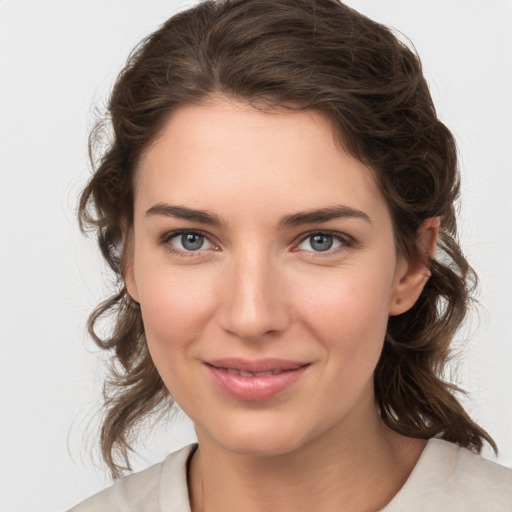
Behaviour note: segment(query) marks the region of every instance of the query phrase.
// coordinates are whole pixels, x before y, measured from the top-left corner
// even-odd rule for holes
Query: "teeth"
[[[263,377],[275,375],[280,373],[283,371],[278,369],[264,372],[251,372],[240,370],[229,368],[225,368],[225,371],[230,374],[234,375],[238,375],[244,377]]]

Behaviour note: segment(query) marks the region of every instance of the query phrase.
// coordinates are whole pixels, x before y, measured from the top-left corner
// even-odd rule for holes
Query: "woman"
[[[120,291],[92,315],[89,328],[99,345],[115,354],[102,434],[102,452],[114,476],[129,468],[128,453],[133,433],[143,418],[176,402],[194,422],[198,443],[169,456],[164,462],[122,480],[72,510],[196,511],[265,510],[512,510],[512,472],[477,456],[485,441],[495,448],[492,438],[470,419],[453,394],[456,388],[440,378],[454,333],[465,316],[474,276],[456,241],[454,206],[459,190],[454,140],[436,115],[418,59],[386,29],[334,0],[228,0],[203,3],[170,19],[135,51],[113,89],[110,106],[114,138],[80,200],[81,226],[95,225],[103,254],[119,278]],[[116,327],[105,340],[93,332],[96,320],[113,313]]]

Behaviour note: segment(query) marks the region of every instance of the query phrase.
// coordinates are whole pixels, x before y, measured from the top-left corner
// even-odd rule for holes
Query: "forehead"
[[[137,170],[136,209],[147,208],[160,201],[218,210],[233,206],[239,213],[253,210],[255,214],[261,215],[261,211],[280,213],[342,203],[350,207],[367,209],[376,216],[385,205],[370,169],[343,150],[336,138],[331,125],[321,114],[311,111],[261,111],[247,105],[219,99],[204,105],[184,107],[176,111],[167,123],[157,139],[141,159]]]

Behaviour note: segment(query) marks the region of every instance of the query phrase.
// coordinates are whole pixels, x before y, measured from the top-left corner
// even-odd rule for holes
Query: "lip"
[[[273,398],[287,389],[300,379],[310,364],[301,362],[279,359],[246,360],[234,358],[226,358],[206,361],[204,364],[213,381],[222,392],[235,399],[247,401],[261,401]],[[269,373],[263,376],[243,376],[237,372],[252,373]]]
[[[257,360],[249,360],[238,358],[223,358],[219,359],[209,360],[205,361],[205,364],[219,368],[230,368],[253,373],[257,373],[271,371],[275,369],[283,370],[294,370],[308,363],[276,358],[268,358]]]

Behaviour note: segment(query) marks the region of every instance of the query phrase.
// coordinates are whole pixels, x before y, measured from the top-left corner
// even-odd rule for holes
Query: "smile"
[[[288,389],[301,378],[310,364],[271,359],[258,361],[232,360],[219,360],[205,362],[205,366],[216,388],[229,397],[244,401],[259,401],[271,399]]]
[[[256,373],[236,369],[232,368],[221,368],[219,369],[224,370],[228,373],[234,375],[239,375],[243,377],[264,377],[272,375],[276,375],[284,371],[279,369],[270,371],[262,372],[254,372]]]

